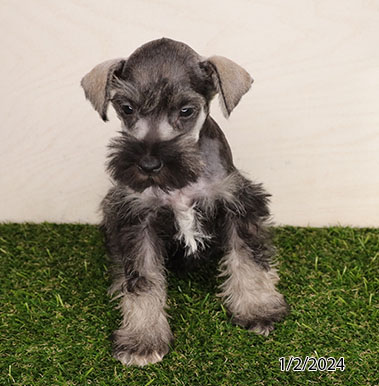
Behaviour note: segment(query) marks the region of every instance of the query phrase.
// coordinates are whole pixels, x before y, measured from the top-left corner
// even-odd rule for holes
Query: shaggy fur
[[[110,144],[108,170],[115,183],[102,202],[103,218],[102,227],[105,233],[108,250],[113,263],[113,282],[109,293],[119,299],[122,321],[119,329],[113,333],[114,356],[126,365],[144,365],[160,361],[168,351],[173,338],[166,316],[166,282],[165,267],[180,256],[179,265],[185,265],[191,259],[201,260],[216,252],[220,254],[220,276],[225,278],[219,294],[230,312],[233,322],[260,334],[267,335],[289,310],[286,302],[275,286],[279,279],[271,265],[274,252],[267,226],[269,218],[268,195],[260,184],[253,183],[241,175],[234,165],[230,148],[221,130],[209,114],[209,102],[218,93],[226,117],[230,113],[250,87],[252,80],[249,74],[237,64],[223,57],[202,58],[187,45],[167,39],[160,39],[143,45],[128,58],[108,61],[97,66],[82,79],[87,98],[105,121],[108,102],[112,103],[122,123],[122,131]]]

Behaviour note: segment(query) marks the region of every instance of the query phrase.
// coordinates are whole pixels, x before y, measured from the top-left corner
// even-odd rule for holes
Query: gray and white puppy
[[[250,89],[252,78],[243,68],[226,58],[219,56],[204,58],[183,43],[164,38],[145,44],[126,59],[116,59],[99,64],[81,80],[85,94],[103,120],[107,120],[107,108],[110,101],[122,123],[121,135],[111,142],[108,169],[114,181],[114,185],[102,202],[103,218],[102,223],[110,256],[114,265],[114,280],[109,292],[119,298],[122,320],[120,328],[113,334],[114,354],[123,364],[140,366],[160,361],[168,351],[173,338],[167,319],[165,266],[174,259],[185,262],[192,258],[205,260],[212,253],[220,256],[220,276],[225,278],[220,288],[220,294],[235,323],[259,334],[267,335],[273,328],[274,322],[281,320],[289,310],[284,298],[274,287],[280,278],[270,265],[274,252],[266,226],[269,218],[268,197],[261,185],[252,183],[240,174],[233,163],[231,151],[222,131],[209,114],[209,103],[217,93],[224,113],[227,118],[245,93]]]

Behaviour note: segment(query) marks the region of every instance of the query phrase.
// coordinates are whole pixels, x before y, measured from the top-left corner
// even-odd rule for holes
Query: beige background
[[[127,55],[146,41],[164,36],[186,42],[204,56],[215,54],[226,56],[243,65],[255,79],[253,87],[227,121],[222,118],[217,102],[213,103],[212,113],[224,129],[232,147],[237,166],[253,179],[263,182],[272,195],[272,209],[275,221],[280,224],[379,226],[379,1],[311,0],[228,1],[126,0],[114,1],[0,0],[1,91],[0,116],[0,221],[98,222],[98,204],[111,183],[104,172],[106,144],[119,128],[119,123],[112,110],[109,123],[103,123],[85,100],[79,85],[81,77],[96,64],[104,60]]]

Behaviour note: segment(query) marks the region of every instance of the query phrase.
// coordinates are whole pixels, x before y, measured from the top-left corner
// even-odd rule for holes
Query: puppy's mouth
[[[165,183],[161,180],[165,177],[163,175],[164,173],[164,169],[163,165],[156,169],[152,171],[147,171],[143,169],[138,165],[137,164],[138,176],[139,174],[139,179],[141,186],[142,190],[152,186],[156,186],[161,187]]]
[[[140,177],[142,181],[146,184],[149,184],[149,186],[154,185],[155,185],[159,182],[157,181],[158,179],[157,172],[153,174],[147,174],[146,172],[140,171],[139,167],[138,170],[139,168],[140,173]]]

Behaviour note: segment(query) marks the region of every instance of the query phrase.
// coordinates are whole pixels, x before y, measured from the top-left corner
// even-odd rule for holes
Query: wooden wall
[[[233,149],[236,163],[250,178],[263,182],[272,195],[272,209],[275,223],[318,226],[336,224],[363,226],[379,226],[379,1],[311,0],[226,1],[126,0],[111,1],[57,0],[1,0],[0,5],[0,85],[0,221],[98,222],[98,204],[111,183],[104,172],[106,144],[120,127],[114,112],[110,112],[111,122],[104,124],[85,100],[79,84],[81,77],[96,64],[104,60],[127,55],[146,41],[164,36],[186,42],[204,56],[215,54],[226,56],[243,65],[255,79],[254,85],[227,121],[221,116],[217,101],[212,104],[212,113],[224,129]]]

